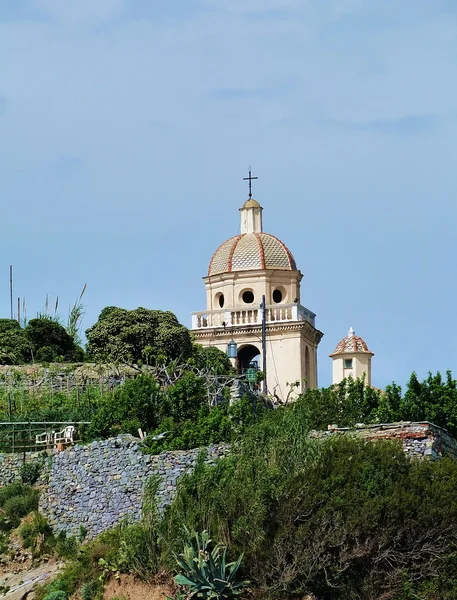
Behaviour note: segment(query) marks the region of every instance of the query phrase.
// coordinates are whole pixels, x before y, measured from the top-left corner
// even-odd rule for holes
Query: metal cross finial
[[[251,173],[251,165],[249,168],[249,176],[245,178],[242,179],[244,180],[248,180],[249,182],[249,199],[253,198],[252,197],[252,180],[255,180],[259,178],[257,177],[253,177]]]

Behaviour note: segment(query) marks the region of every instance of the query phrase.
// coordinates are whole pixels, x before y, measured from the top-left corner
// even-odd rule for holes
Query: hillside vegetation
[[[310,426],[308,408],[303,398],[293,405],[265,413],[260,421],[247,427],[233,446],[232,453],[212,467],[204,464],[202,456],[193,474],[185,476],[179,484],[176,499],[160,518],[154,504],[155,481],[151,481],[141,522],[134,525],[122,525],[80,548],[61,576],[44,590],[43,594],[60,590],[69,596],[77,590],[92,589],[92,600],[101,598],[101,582],[125,572],[148,581],[177,574],[176,582],[180,584],[174,596],[175,600],[188,598],[189,582],[202,591],[202,579],[212,585],[215,575],[208,566],[209,552],[213,551],[215,564],[225,583],[222,595],[203,595],[194,597],[228,599],[236,597],[234,584],[239,585],[240,598],[275,600],[298,598],[310,593],[322,600],[450,600],[457,597],[457,584],[454,576],[457,547],[457,463],[449,458],[434,462],[409,460],[396,442],[368,442],[348,436],[320,440],[307,438]],[[229,586],[228,563],[239,560],[236,577]],[[188,559],[194,566],[194,572],[185,572]],[[221,553],[225,547],[227,554],[223,564]]]
[[[190,598],[284,600],[312,594],[321,600],[449,600],[457,598],[457,499],[457,461],[446,458],[436,462],[409,460],[396,442],[368,442],[350,437],[309,438],[309,432],[335,423],[340,426],[407,420],[429,420],[457,436],[457,384],[451,373],[430,375],[421,382],[413,373],[404,391],[393,382],[383,392],[351,379],[326,389],[305,391],[291,405],[273,407],[272,400],[247,387],[239,401],[231,402],[231,385],[238,378],[224,352],[194,344],[189,333],[171,313],[141,309],[129,311],[112,307],[103,310],[97,323],[88,330],[84,361],[73,366],[61,352],[56,363],[37,364],[24,349],[22,366],[6,365],[0,369],[0,417],[5,421],[91,421],[77,432],[83,442],[142,430],[147,434],[143,444],[144,452],[196,448],[219,442],[231,442],[231,454],[209,467],[201,457],[194,472],[182,478],[172,505],[160,516],[155,505],[156,480],[149,481],[141,522],[123,524],[87,543],[83,527],[77,539],[55,534],[36,511],[38,492],[32,485],[39,472],[22,472],[23,481],[3,488],[0,499],[3,552],[9,552],[8,536],[19,536],[35,561],[44,556],[62,556],[67,561],[63,573],[36,593],[36,600],[67,600],[71,596],[88,600],[102,600],[104,584],[123,573],[142,580],[174,582],[173,600]],[[13,325],[9,340],[31,343],[29,334]],[[39,324],[37,332],[55,331]],[[11,350],[2,363],[13,361]],[[51,348],[45,335],[39,342]]]

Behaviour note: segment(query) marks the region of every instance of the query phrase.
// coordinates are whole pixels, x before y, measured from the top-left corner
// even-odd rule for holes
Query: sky
[[[244,178],[251,163],[256,180],[253,195],[264,206],[264,230],[281,238],[289,246],[303,274],[302,303],[317,314],[317,327],[325,334],[319,346],[319,384],[331,384],[331,352],[352,325],[373,352],[373,385],[383,387],[391,381],[404,385],[413,370],[422,378],[430,371],[457,370],[456,269],[457,247],[457,2],[449,0],[153,0],[0,0],[0,317],[9,317],[9,264],[14,265],[14,298],[25,298],[29,318],[58,296],[63,317],[87,282],[85,328],[95,323],[101,308],[110,305],[171,310],[190,328],[190,312],[205,309],[204,277],[213,252],[221,242],[239,232],[239,208],[248,196]]]

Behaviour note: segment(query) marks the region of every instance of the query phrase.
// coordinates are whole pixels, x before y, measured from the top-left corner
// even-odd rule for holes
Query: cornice
[[[256,335],[258,338],[261,334],[262,328],[260,324],[248,326],[236,326],[224,328],[207,328],[190,330],[196,340],[201,339],[217,338],[222,339],[230,339],[234,336],[243,336]],[[313,341],[318,345],[324,334],[306,321],[296,321],[294,322],[286,322],[271,324],[267,324],[266,328],[267,334],[271,333],[300,332]]]

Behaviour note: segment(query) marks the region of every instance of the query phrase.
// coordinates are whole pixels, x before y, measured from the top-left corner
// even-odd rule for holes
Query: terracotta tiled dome
[[[231,238],[223,243],[216,251],[211,260],[208,271],[208,275],[212,275],[229,272],[263,269],[274,269],[293,270],[297,269],[294,257],[282,241],[270,234],[260,232],[258,233],[245,233]]]
[[[365,341],[360,337],[356,336],[352,328],[349,331],[348,336],[342,339],[337,345],[334,351],[330,356],[347,353],[366,353],[373,354],[369,349]]]

